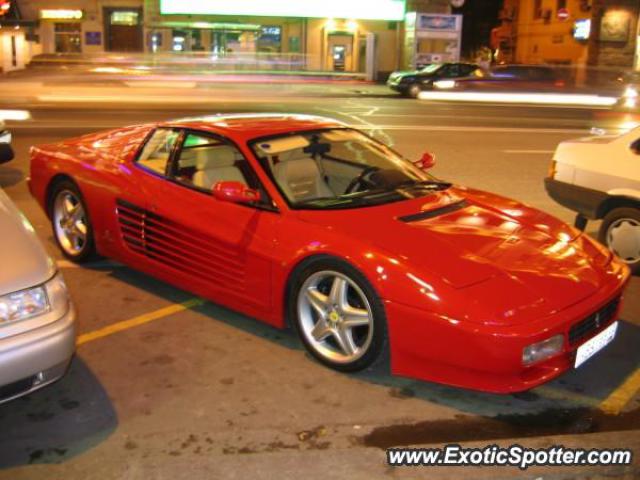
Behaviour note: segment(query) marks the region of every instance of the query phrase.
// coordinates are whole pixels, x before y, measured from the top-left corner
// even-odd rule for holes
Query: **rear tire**
[[[77,263],[82,263],[94,258],[96,254],[94,238],[94,233],[85,201],[77,185],[69,180],[62,180],[54,185],[49,200],[48,208],[55,240],[63,255],[70,260]]]
[[[387,351],[388,338],[385,312],[382,302],[364,275],[346,262],[330,257],[323,257],[310,262],[294,275],[289,292],[288,310],[289,316],[303,344],[309,353],[321,363],[335,370],[343,372],[353,372],[362,370],[377,362],[386,361],[388,356]]]
[[[617,208],[612,210],[605,216],[600,228],[598,237],[599,241],[605,245],[617,255],[623,261],[631,268],[633,274],[640,274],[640,209],[632,208]]]

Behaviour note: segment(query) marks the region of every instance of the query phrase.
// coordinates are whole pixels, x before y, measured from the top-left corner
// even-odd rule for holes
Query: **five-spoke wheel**
[[[50,201],[50,214],[55,238],[64,255],[75,261],[82,261],[94,253],[93,236],[87,210],[78,188],[71,182],[65,181],[56,185]]]
[[[312,355],[327,365],[339,370],[350,371],[359,370],[368,366],[379,356],[386,339],[386,328],[383,308],[378,297],[362,274],[345,263],[335,260],[326,260],[313,264],[299,275],[295,282],[295,298],[293,304],[293,315],[297,329],[304,344]]]

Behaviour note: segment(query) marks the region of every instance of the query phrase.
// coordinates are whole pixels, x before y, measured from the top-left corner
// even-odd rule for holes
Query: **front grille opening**
[[[31,390],[33,386],[37,376],[32,376],[12,383],[4,386],[0,387],[0,401],[2,401],[22,394],[27,392]]]
[[[616,298],[599,310],[580,322],[572,326],[569,332],[569,341],[570,345],[575,345],[582,342],[605,328],[611,323],[620,303],[620,298]]]

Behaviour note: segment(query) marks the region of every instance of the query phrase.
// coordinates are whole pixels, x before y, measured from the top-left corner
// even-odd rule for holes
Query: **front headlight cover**
[[[545,360],[562,353],[564,345],[564,336],[560,334],[538,343],[527,346],[523,351],[522,360],[523,365],[529,366]]]
[[[63,316],[67,311],[69,304],[67,289],[62,276],[58,273],[50,280],[42,285],[0,296],[0,327],[16,322],[25,320],[51,313],[56,313],[58,318]]]

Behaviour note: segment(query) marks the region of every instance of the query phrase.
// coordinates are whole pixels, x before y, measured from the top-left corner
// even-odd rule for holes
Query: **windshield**
[[[441,182],[413,165],[384,145],[355,130],[342,128],[284,135],[256,141],[251,144],[252,149],[290,205],[294,208],[323,209],[348,208],[381,204],[425,195],[434,190],[448,188],[449,184]]]
[[[431,64],[426,66],[419,71],[422,73],[432,73],[436,71],[442,67],[442,64]]]

